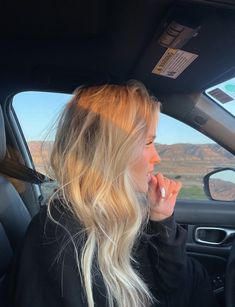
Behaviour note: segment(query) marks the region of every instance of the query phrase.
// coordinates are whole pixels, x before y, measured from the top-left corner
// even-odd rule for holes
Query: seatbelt
[[[40,184],[45,182],[49,182],[53,181],[52,179],[42,174],[41,173],[15,161],[8,158],[3,159],[5,160],[0,161],[0,173],[20,180],[36,184]]]

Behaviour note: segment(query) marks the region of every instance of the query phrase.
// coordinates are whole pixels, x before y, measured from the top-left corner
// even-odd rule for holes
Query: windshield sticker
[[[234,100],[233,98],[226,93],[220,89],[218,88],[216,88],[212,90],[207,92],[210,96],[214,98],[218,101],[223,104]]]
[[[198,57],[198,55],[178,49],[168,48],[162,57],[152,71],[152,73],[163,76],[175,79]]]

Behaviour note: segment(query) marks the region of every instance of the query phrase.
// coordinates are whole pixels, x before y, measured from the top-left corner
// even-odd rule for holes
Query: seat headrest
[[[0,108],[0,161],[4,159],[5,158],[6,150],[6,144],[5,127],[4,120],[1,105]]]

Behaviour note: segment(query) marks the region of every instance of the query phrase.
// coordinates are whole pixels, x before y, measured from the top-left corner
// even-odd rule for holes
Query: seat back
[[[9,180],[5,177],[0,175],[0,298],[3,293],[1,293],[3,281],[12,259],[14,253],[18,244],[23,237],[31,219],[31,217],[28,211],[19,194]],[[6,144],[5,129],[4,120],[1,107],[0,108],[0,161],[2,161],[6,154]]]

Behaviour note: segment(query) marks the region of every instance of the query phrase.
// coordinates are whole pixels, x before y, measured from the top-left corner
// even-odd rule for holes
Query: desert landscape
[[[207,198],[203,190],[203,176],[216,168],[228,166],[235,167],[235,157],[220,146],[216,144],[174,144],[172,145],[156,144],[156,148],[161,158],[161,163],[155,167],[155,171],[160,172],[169,177],[182,181],[183,187],[179,196],[184,199],[207,199]],[[30,141],[28,144],[36,169],[40,172],[47,174],[47,168],[48,156],[53,142]],[[48,184],[46,188],[48,190]],[[51,192],[47,192],[47,194]]]

